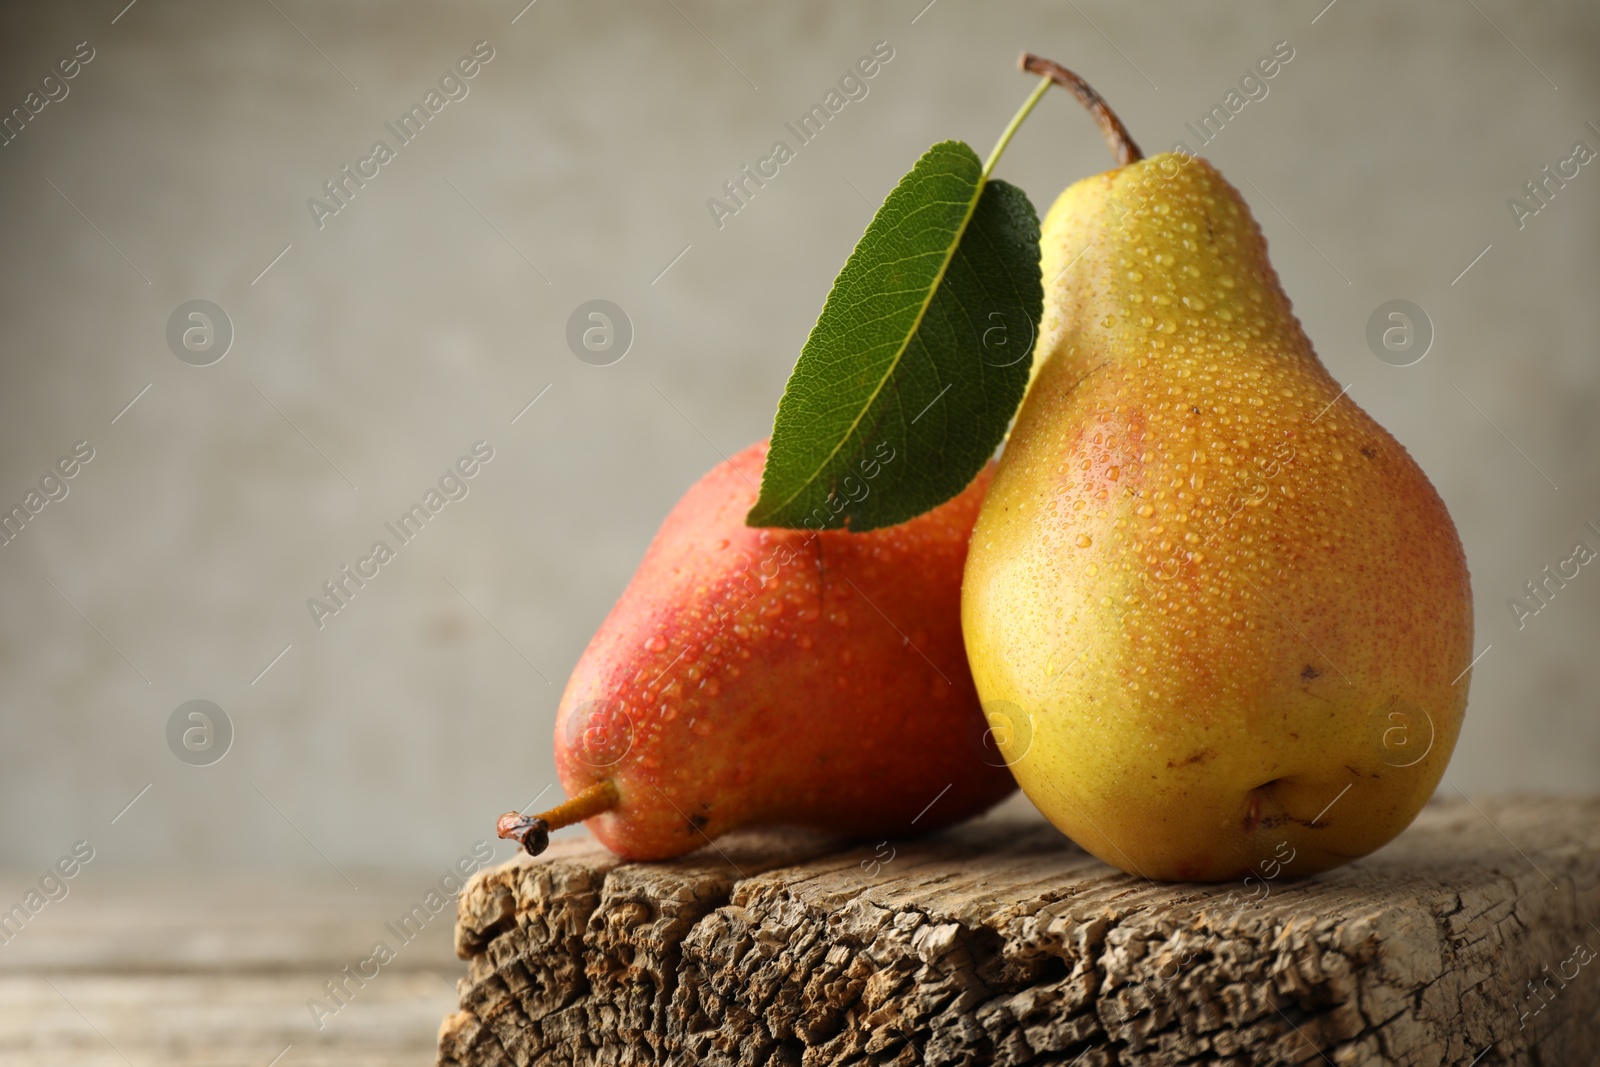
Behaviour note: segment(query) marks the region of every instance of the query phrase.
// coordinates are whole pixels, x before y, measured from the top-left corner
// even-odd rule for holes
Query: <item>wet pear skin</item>
[[[688,490],[665,520],[636,573],[574,669],[560,703],[555,734],[556,767],[569,797],[608,777],[621,793],[617,808],[585,822],[601,843],[628,860],[661,860],[699,849],[729,830],[751,825],[796,824],[869,841],[933,830],[985,810],[1015,790],[1017,784],[992,746],[985,748],[986,725],[966,663],[961,629],[960,591],[970,533],[994,469],[991,463],[958,497],[907,523],[863,533],[752,528],[743,524],[759,485],[768,445],[761,441],[720,464]]]
[[[1061,195],[1043,223],[1044,310],[1033,378],[975,528],[963,589],[963,625],[972,672],[991,724],[1023,790],[1056,826],[1104,862],[1151,879],[1213,881],[1312,874],[1374,851],[1405,829],[1437,787],[1463,723],[1474,637],[1466,557],[1445,505],[1408,452],[1352,401],[1317,358],[1270,266],[1261,232],[1240,195],[1203,159],[1164,153],[1076,183]]]

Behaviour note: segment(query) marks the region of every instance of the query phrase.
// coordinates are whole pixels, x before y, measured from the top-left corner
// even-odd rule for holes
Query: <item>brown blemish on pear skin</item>
[[[1254,832],[1261,818],[1262,799],[1259,793],[1253,792],[1248,802],[1242,825],[1243,830],[1247,833]]]

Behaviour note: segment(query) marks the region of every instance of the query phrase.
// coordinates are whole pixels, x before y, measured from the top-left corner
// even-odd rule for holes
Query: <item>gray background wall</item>
[[[1592,163],[1519,231],[1505,201],[1581,139],[1600,150],[1600,14],[1591,4],[1300,2],[1280,5],[924,2],[790,6],[698,2],[429,5],[113,2],[0,9],[0,107],[10,110],[84,39],[96,56],[1,154],[0,503],[13,504],[79,439],[95,457],[0,555],[0,864],[40,868],[86,837],[109,866],[443,867],[553,780],[548,741],[561,683],[678,494],[719,457],[765,434],[787,374],[833,276],[880,199],[929,143],[956,136],[985,152],[1033,83],[1012,69],[1023,47],[1059,59],[1090,77],[1149,149],[1170,145],[1280,39],[1296,50],[1283,72],[1204,149],[1257,210],[1286,288],[1331,372],[1419,458],[1453,511],[1472,563],[1481,650],[1466,729],[1447,780],[1469,791],[1600,786],[1600,575],[1587,568],[1520,631],[1505,603],[1600,519],[1596,272],[1600,163]],[[304,604],[480,438],[496,451],[469,490],[319,632]],[[704,203],[880,39],[895,57],[823,133],[719,231]],[[495,57],[422,134],[319,231],[305,203],[481,39]],[[1107,168],[1106,150],[1074,102],[1053,94],[1018,135],[999,171],[1045,206],[1069,181]],[[1422,305],[1437,331],[1428,357],[1404,369],[1377,360],[1363,338],[1372,310],[1397,297]],[[623,306],[637,333],[627,358],[605,368],[577,360],[563,339],[569,313],[594,297]],[[231,352],[208,368],[185,365],[166,346],[167,317],[191,297],[221,304],[237,330]],[[222,706],[237,732],[227,757],[204,768],[175,759],[164,734],[174,708],[197,697]]]

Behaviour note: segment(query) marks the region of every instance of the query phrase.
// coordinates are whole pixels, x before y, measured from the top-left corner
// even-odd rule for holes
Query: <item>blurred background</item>
[[[1152,153],[1181,141],[1215,162],[1252,204],[1287,292],[1331,373],[1418,458],[1451,509],[1472,564],[1479,652],[1468,717],[1446,784],[1472,793],[1600,787],[1600,573],[1587,566],[1521,619],[1508,603],[1583,541],[1600,550],[1599,163],[1600,9],[1579,0],[1529,7],[1502,0],[1241,4],[902,2],[781,6],[700,2],[409,4],[110,2],[0,6],[0,324],[0,509],[23,508],[0,547],[0,867],[12,872],[5,907],[81,840],[93,847],[67,898],[37,915],[0,959],[62,964],[43,946],[93,941],[116,901],[183,878],[200,887],[291,884],[331,896],[369,928],[487,840],[498,812],[557,794],[549,741],[562,683],[678,495],[720,458],[767,434],[785,380],[834,276],[886,192],[933,141],[959,137],[984,154],[1034,83],[1014,68],[1026,48],[1084,73]],[[1044,210],[1063,186],[1111,165],[1099,134],[1067,94],[1048,95],[997,169]],[[800,146],[786,128],[876,46],[892,55],[818,137]],[[477,470],[409,544],[386,531],[477,446]],[[796,157],[732,215],[706,204],[781,139]],[[307,606],[381,540],[397,551],[336,613]],[[568,340],[592,300],[613,304],[614,347],[598,354]],[[1225,124],[1200,122],[1275,50],[1282,65]],[[1391,301],[1409,301],[1418,340],[1397,352],[1369,340]],[[285,1026],[305,1026],[306,981],[284,991]],[[61,1026],[104,1054],[77,1007]],[[450,966],[442,929],[428,959]],[[415,104],[428,118],[395,132]]]

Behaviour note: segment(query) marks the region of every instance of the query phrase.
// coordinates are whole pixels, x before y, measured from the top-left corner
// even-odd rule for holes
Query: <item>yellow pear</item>
[[[1242,196],[1204,159],[1172,153],[1142,159],[1128,140],[1127,164],[1069,187],[1043,224],[1045,311],[1036,352],[1037,375],[1020,411],[974,532],[963,582],[963,629],[973,675],[995,736],[1023,790],[1056,826],[1101,860],[1150,879],[1214,881],[1309,874],[1372,852],[1404,830],[1433,792],[1453,751],[1465,708],[1474,634],[1465,554],[1443,502],[1407,451],[1349,398],[1317,358],[1270,266],[1263,237]]]

